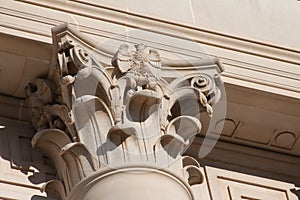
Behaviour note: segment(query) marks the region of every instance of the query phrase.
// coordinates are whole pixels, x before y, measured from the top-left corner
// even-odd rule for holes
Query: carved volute
[[[213,115],[212,105],[218,101],[221,95],[219,87],[221,83],[219,73],[223,70],[217,62],[213,62],[208,65],[204,60],[192,64],[185,61],[176,61],[176,66],[171,62],[161,57],[159,51],[142,43],[133,45],[120,43],[120,47],[114,54],[107,51],[82,34],[66,25],[53,28],[53,56],[51,68],[47,79],[38,79],[26,88],[27,100],[32,112],[32,122],[37,132],[32,141],[33,146],[46,152],[53,161],[58,172],[58,180],[50,181],[45,187],[46,192],[50,195],[66,199],[95,199],[101,197],[101,199],[130,199],[131,181],[138,191],[135,195],[135,199],[141,199],[145,194],[141,188],[146,187],[153,191],[159,188],[166,195],[165,199],[174,199],[174,195],[179,199],[195,199],[192,187],[202,183],[203,179],[199,164],[195,159],[183,155],[184,151],[191,143],[193,139],[201,130],[201,114],[206,112],[209,117]],[[150,194],[149,199],[158,199],[162,193]],[[120,196],[113,191],[126,190],[127,193]],[[182,70],[180,77],[176,71]],[[161,182],[155,185],[157,181]]]

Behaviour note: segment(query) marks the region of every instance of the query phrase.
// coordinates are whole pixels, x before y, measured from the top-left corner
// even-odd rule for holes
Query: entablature
[[[231,35],[204,29],[190,25],[177,23],[168,19],[159,19],[145,15],[124,11],[123,9],[80,1],[68,1],[67,5],[64,1],[58,1],[51,3],[47,1],[25,0],[21,0],[16,2],[5,1],[2,6],[3,20],[1,27],[1,32],[8,34],[39,41],[50,44],[51,42],[51,28],[64,22],[68,22],[73,25],[82,32],[99,41],[103,41],[109,38],[119,37],[120,33],[124,33],[126,39],[126,32],[137,30],[143,30],[147,32],[154,32],[180,39],[185,42],[196,42],[208,55],[219,57],[227,70],[223,75],[225,83],[235,84],[243,87],[247,87],[282,95],[299,98],[299,82],[300,78],[299,69],[299,50],[282,46],[284,40],[277,44],[241,37],[232,33]],[[153,45],[157,47],[161,46],[166,49],[176,51],[180,53],[187,53],[191,56],[201,57],[199,51],[193,52],[190,48],[184,49],[177,45],[166,43],[162,40],[159,44]],[[134,40],[141,40],[144,38],[132,37],[128,36],[134,44]],[[42,13],[42,17],[31,13],[33,9],[38,13]]]

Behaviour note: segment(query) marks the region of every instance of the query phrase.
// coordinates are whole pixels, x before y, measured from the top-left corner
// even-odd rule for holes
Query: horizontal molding
[[[288,48],[253,40],[251,40],[234,36],[220,33],[195,27],[172,22],[134,13],[130,13],[121,10],[75,0],[73,0],[67,4],[60,1],[55,1],[55,3],[47,1],[25,0],[17,0],[17,1],[33,5],[37,5],[41,7],[76,15],[98,20],[102,20],[114,24],[145,30],[152,32],[156,32],[173,37],[191,41],[199,42],[200,43],[243,53],[293,64],[300,65],[299,50]],[[47,17],[43,17],[29,13],[19,11],[2,7],[0,9],[0,13],[33,21],[54,26],[64,22],[63,20],[55,19]],[[146,27],[161,27],[165,29],[174,30],[174,29],[186,35],[184,36],[179,36],[171,32],[152,30]],[[37,30],[34,33],[46,36],[51,34],[45,34],[45,30],[40,30],[40,34]],[[89,15],[86,11],[87,10],[91,11]],[[72,10],[68,9],[72,6]]]
[[[293,64],[300,65],[299,50],[277,46],[277,45],[247,39],[215,32],[190,26],[146,16],[133,13],[130,13],[117,9],[101,6],[97,4],[93,4],[75,0],[66,3],[61,1],[51,1],[51,2],[43,0],[39,1],[33,0],[17,0],[17,1],[52,9],[93,19],[100,20],[115,24],[159,33],[182,39],[195,41],[200,43],[243,53],[288,63]],[[169,31],[164,31],[167,29],[184,33],[186,36],[180,36]],[[157,31],[148,27],[156,27],[165,29]]]
[[[264,175],[264,177],[268,177],[273,179],[276,178],[277,180],[297,183],[300,184],[300,178],[299,173],[296,172],[300,169],[298,164],[300,160],[300,158],[295,156],[282,153],[274,152],[261,148],[243,144],[235,144],[231,142],[227,141],[218,140],[215,146],[211,146],[214,144],[214,141],[208,138],[204,138],[199,136],[200,137],[196,137],[189,150],[187,150],[187,154],[191,155],[199,160],[201,164],[211,166],[221,167],[221,168],[235,171],[236,170],[241,171],[247,174],[250,174],[258,176]],[[212,148],[211,152],[207,156],[203,158],[198,158],[198,154],[201,147],[206,148]],[[288,168],[289,170],[285,170]]]
[[[300,80],[286,77],[275,73],[268,74],[267,72],[256,71],[249,69],[257,73],[249,74],[251,75],[247,74],[247,71],[242,74],[243,73],[238,73],[227,70],[226,71],[222,73],[222,76],[251,82],[258,84],[262,84],[263,85],[281,89],[286,90],[297,93],[300,93]],[[264,76],[264,72],[267,75],[271,75],[273,79],[261,78]],[[239,69],[244,67],[240,65],[239,65],[233,66],[237,68]],[[225,64],[226,69],[228,69],[229,64]],[[284,80],[285,79],[289,80],[290,84]]]
[[[0,118],[2,117],[10,119],[15,119],[21,121],[30,121],[31,117],[26,103],[25,100],[19,98],[15,98],[6,96],[0,94]],[[4,125],[2,124],[0,124],[0,125]],[[1,119],[0,121],[1,123]]]
[[[29,185],[16,182],[9,181],[5,180],[1,180],[0,178],[0,183],[7,184],[15,186],[28,188],[40,191],[42,191],[42,187],[40,187],[33,185]]]
[[[274,48],[276,48],[297,53],[300,53],[300,51],[295,49],[289,48],[287,48],[280,46],[259,41],[252,40],[245,38],[239,37],[232,35],[222,33],[206,29],[200,28],[195,26],[187,25],[180,23],[166,20],[149,16],[145,14],[140,14],[132,12],[129,12],[124,9],[119,9],[98,4],[81,0],[68,0],[70,1],[80,3],[84,5],[88,5],[96,7],[103,9],[112,11],[120,13],[127,15],[141,18],[164,23],[169,24],[180,27],[184,27],[184,28],[196,30],[201,32],[205,32],[210,34],[217,35],[224,37],[243,41],[251,43],[257,44]],[[19,1],[23,1],[25,0],[21,0]]]
[[[159,48],[184,55],[197,58],[205,56],[215,56],[220,57],[223,63],[231,68],[241,68],[257,73],[276,76],[283,80],[292,80],[300,83],[300,61],[299,50],[283,47],[276,45],[212,31],[200,28],[160,19],[137,13],[130,13],[124,10],[85,2],[81,0],[74,0],[66,2],[55,0],[56,1],[17,0],[17,2],[5,3],[0,6],[0,13],[7,17],[29,21],[32,25],[25,26],[19,22],[11,23],[7,21],[0,20],[0,29],[11,30],[17,31],[16,35],[21,36],[24,31],[25,37],[50,43],[51,39],[50,28],[66,21],[64,16],[69,14],[88,19],[87,23],[73,24],[82,32],[97,38],[113,38],[120,33],[115,31],[125,27],[140,29],[157,33],[188,41],[196,42],[218,50],[210,55],[184,48],[172,46],[171,44],[157,43],[151,43],[151,41],[145,41],[146,44],[150,43],[154,47]],[[264,78],[260,79],[243,74],[230,72],[225,72],[223,76],[233,79],[241,80],[289,91],[294,94],[288,96],[296,97],[300,89],[297,85],[292,85],[286,84],[286,81],[273,82],[269,79]],[[94,20],[111,25],[112,29],[104,29],[96,26],[92,26]],[[260,63],[254,63],[253,58],[264,59],[269,66],[265,66]],[[241,54],[252,58],[247,61],[240,57],[236,58],[234,54]],[[41,16],[28,11],[29,8],[46,14]],[[222,51],[232,52],[232,55],[228,55],[224,56],[217,53],[219,50]],[[143,41],[143,38],[129,38],[133,42]],[[278,65],[282,65],[282,69],[272,67],[272,61]],[[22,6],[27,7],[27,9],[19,10]],[[285,69],[287,64],[290,67]],[[158,27],[153,29],[148,27]],[[177,33],[183,33],[179,36]],[[125,42],[127,38],[123,38]],[[283,92],[284,95],[288,93]]]
[[[279,87],[278,86],[277,84],[273,84],[273,85],[265,80],[260,80],[260,81],[253,78],[251,78],[235,74],[228,74],[224,71],[222,74],[222,80],[226,83],[232,85],[234,85],[261,91],[284,97],[292,98],[296,100],[300,99],[300,93],[290,88],[288,89],[289,88],[283,86]]]
[[[271,81],[266,81],[265,79],[261,79],[253,76],[241,75],[233,72],[227,73],[229,72],[224,72],[224,74],[222,74],[222,76],[229,77],[246,81],[249,81],[255,83],[262,84],[268,86],[274,87],[287,90],[294,92],[299,92],[300,94],[300,88],[296,86],[293,85],[283,84],[282,83],[270,80]]]

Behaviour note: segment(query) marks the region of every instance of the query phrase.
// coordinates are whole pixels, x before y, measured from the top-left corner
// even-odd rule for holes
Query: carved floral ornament
[[[52,159],[57,170],[58,180],[50,181],[45,187],[46,192],[62,199],[80,199],[74,188],[78,188],[81,183],[98,174],[105,174],[106,170],[136,167],[164,170],[183,181],[186,187],[201,183],[203,179],[199,164],[195,159],[181,154],[191,143],[193,139],[201,130],[200,113],[206,112],[209,116],[213,115],[212,105],[218,101],[221,95],[219,87],[221,83],[219,75],[220,70],[215,63],[207,70],[188,70],[181,76],[171,71],[168,80],[162,76],[164,68],[163,60],[158,51],[144,44],[136,44],[132,46],[122,43],[114,55],[110,55],[102,49],[92,49],[94,43],[77,31],[65,25],[53,29],[53,54],[52,65],[47,79],[38,79],[26,87],[27,100],[32,112],[32,123],[37,132],[32,141],[33,146],[42,150]],[[182,66],[187,65],[185,61]],[[212,71],[215,75],[211,76]]]

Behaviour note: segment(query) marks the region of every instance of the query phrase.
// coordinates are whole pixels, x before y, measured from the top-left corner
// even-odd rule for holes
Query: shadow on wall
[[[218,142],[206,157],[199,159],[198,160],[202,167],[211,167],[223,170],[225,174],[225,172],[230,172],[238,174],[243,174],[253,176],[260,178],[264,178],[276,181],[285,182],[288,189],[292,192],[291,196],[296,197],[300,200],[300,173],[299,175],[300,167],[300,158],[295,156],[290,156],[265,150],[260,149],[226,142],[222,141],[218,141]],[[194,142],[195,145],[193,145],[188,149],[186,153],[191,156],[198,158],[198,155],[194,154],[200,151],[199,148],[205,147],[202,137],[197,137]]]
[[[290,191],[295,194],[298,198],[300,200],[300,189],[291,189]]]
[[[46,197],[35,195],[33,196],[32,196],[31,200],[58,200],[60,199],[55,199],[50,197]]]
[[[31,148],[31,142],[32,136],[36,133],[30,123],[17,121],[8,119],[1,119],[1,125],[4,125],[0,130],[0,163],[3,159],[10,162],[3,162],[1,168],[6,169],[4,174],[8,174],[1,177],[6,181],[14,182],[16,180],[11,178],[15,176],[19,184],[27,185],[31,183],[33,187],[38,184],[42,184],[52,179],[56,179],[56,172],[53,167],[51,160],[36,149]],[[44,199],[44,197],[35,195],[32,198],[33,200]],[[37,189],[35,194],[41,194],[39,189]],[[22,196],[22,189],[18,190]],[[12,194],[17,195],[16,193],[12,191]],[[3,165],[8,165],[7,167],[3,167]]]

